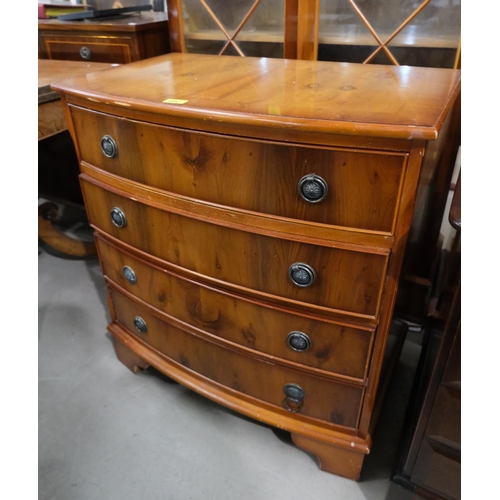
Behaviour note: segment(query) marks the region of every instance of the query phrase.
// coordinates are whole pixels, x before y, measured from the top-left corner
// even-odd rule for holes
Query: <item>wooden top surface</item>
[[[411,139],[435,139],[447,114],[460,91],[460,70],[406,67],[262,58],[173,53],[125,65],[102,73],[90,74],[53,84],[52,89],[113,106],[170,115],[246,125],[357,135]],[[165,103],[169,99],[186,101]]]
[[[63,21],[56,18],[48,19],[38,19],[38,30],[44,30],[53,29],[63,31],[72,31],[76,30],[91,31],[101,30],[112,31],[122,31],[134,32],[146,29],[151,29],[151,24],[162,22],[166,24],[168,19],[165,12],[137,12],[133,13],[127,13],[112,17],[104,17],[100,18],[68,21]],[[168,38],[168,31],[166,34]]]
[[[59,95],[50,88],[51,83],[55,81],[68,78],[117,66],[117,64],[101,63],[96,63],[81,61],[51,60],[47,59],[38,59],[38,88],[39,104],[59,97]]]

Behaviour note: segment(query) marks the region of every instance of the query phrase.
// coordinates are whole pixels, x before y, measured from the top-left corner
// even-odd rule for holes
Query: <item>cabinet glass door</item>
[[[254,56],[259,57],[283,57],[284,27],[284,1],[272,0],[182,0],[184,35],[187,52],[218,54]]]
[[[420,66],[453,67],[457,49],[460,43],[461,21],[461,0],[321,0],[320,5],[318,59],[350,62],[392,64]]]

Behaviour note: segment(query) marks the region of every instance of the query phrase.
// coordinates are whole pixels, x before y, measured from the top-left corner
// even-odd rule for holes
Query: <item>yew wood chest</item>
[[[174,53],[56,83],[53,88],[61,93],[80,164],[80,181],[109,293],[110,325],[117,357],[134,372],[151,365],[196,392],[251,417],[290,431],[296,445],[318,456],[322,469],[357,480],[364,457],[370,450],[372,416],[406,242],[411,225],[419,222],[413,210],[445,142],[450,110],[460,91],[460,72],[454,70],[187,54]]]

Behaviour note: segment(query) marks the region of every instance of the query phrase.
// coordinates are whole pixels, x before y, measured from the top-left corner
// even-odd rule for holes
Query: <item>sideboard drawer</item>
[[[81,36],[72,37],[67,35],[63,36],[51,35],[41,35],[49,58],[53,59],[112,63],[123,64],[132,62],[131,51],[131,42],[130,38],[122,37],[103,37]]]
[[[314,319],[253,301],[185,279],[171,272],[154,265],[118,248],[97,235],[96,241],[104,275],[125,290],[159,310],[179,320],[211,334],[253,350],[304,365],[364,381],[374,332],[372,328],[358,328],[325,320]]]
[[[178,130],[115,117],[71,107],[77,137],[85,138],[78,144],[83,161],[112,173],[143,184],[197,199],[246,210],[331,225],[392,233],[406,165],[406,155],[375,152],[363,152],[345,149],[322,149],[309,147],[258,142]],[[101,141],[107,135],[116,145],[115,156],[109,157],[102,152]]]
[[[114,320],[148,344],[174,361],[195,372],[234,390],[302,415],[320,419],[334,424],[353,428],[357,426],[358,415],[364,388],[355,385],[339,383],[297,371],[232,350],[185,331],[164,321],[148,307],[143,307],[110,288],[110,295],[115,315]],[[293,385],[292,389],[287,389],[287,384]]]
[[[314,245],[260,235],[205,222],[171,213],[125,197],[99,187],[82,176],[81,182],[90,222],[102,231],[138,249],[203,277],[272,296],[370,317],[377,316],[383,286],[388,256]],[[127,224],[117,228],[110,215],[115,208],[124,214]],[[299,284],[292,283],[291,272]]]

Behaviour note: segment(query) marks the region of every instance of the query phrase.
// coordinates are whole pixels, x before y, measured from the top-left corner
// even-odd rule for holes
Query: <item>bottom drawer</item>
[[[109,291],[114,311],[114,320],[149,345],[174,361],[197,373],[229,388],[295,413],[351,428],[356,428],[364,388],[353,385],[340,383],[319,377],[247,355],[186,331],[165,321],[159,311],[139,304],[110,287]]]

